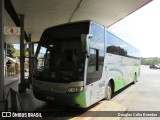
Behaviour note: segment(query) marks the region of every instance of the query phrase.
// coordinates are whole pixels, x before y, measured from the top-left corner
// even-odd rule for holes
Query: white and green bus
[[[38,99],[46,101],[50,101],[56,104],[72,106],[86,108],[99,101],[105,98],[107,99],[111,99],[114,93],[132,82],[136,82],[140,74],[140,66],[139,51],[110,32],[109,32],[107,28],[95,22],[91,21],[80,21],[78,22],[68,23],[48,28],[44,31],[38,44],[38,47],[36,53],[36,66],[34,71],[33,80],[33,90],[34,96]]]

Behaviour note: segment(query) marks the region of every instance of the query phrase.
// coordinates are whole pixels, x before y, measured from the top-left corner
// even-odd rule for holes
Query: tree
[[[160,64],[160,58],[156,57],[152,57],[148,58],[141,58],[141,64],[143,65],[147,65]]]
[[[7,52],[9,55],[9,57],[13,57],[14,52],[15,54],[15,49],[13,45],[11,44],[7,44]]]

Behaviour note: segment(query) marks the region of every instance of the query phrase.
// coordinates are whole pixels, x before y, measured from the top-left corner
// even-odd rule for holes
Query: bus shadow
[[[87,114],[88,111],[101,103],[98,102],[94,104],[87,108],[82,108],[74,107],[59,105],[51,103],[47,103],[39,108],[38,107],[35,111],[34,109],[34,112],[39,112],[41,113],[43,117],[51,117],[55,120],[59,120],[59,119],[63,120],[70,119],[77,119],[75,118],[80,119],[76,117],[84,116],[84,115],[88,117],[92,116],[92,114]]]
[[[114,94],[112,97],[113,98],[117,96],[117,95],[121,93],[128,88],[133,85],[135,84],[133,83],[131,83],[129,84],[123,88],[122,88],[116,92]]]

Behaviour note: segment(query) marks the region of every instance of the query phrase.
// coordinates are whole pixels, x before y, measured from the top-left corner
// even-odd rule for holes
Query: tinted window
[[[98,50],[96,49],[91,48],[90,51],[90,55],[88,61],[87,77],[87,82],[86,80],[87,84],[88,84],[92,83],[100,79],[102,74],[102,70],[103,66],[99,64],[98,60],[99,62]]]
[[[94,49],[90,49],[90,55],[88,63],[88,72],[95,72],[96,70],[96,62],[97,64],[96,59],[96,50]]]
[[[87,82],[87,84],[89,84],[98,80],[100,80],[100,79],[102,75],[103,66],[104,60],[104,27],[102,27],[96,24],[92,23],[91,25],[91,29],[90,34],[92,34],[93,35],[91,39],[90,40],[90,55],[88,65]]]
[[[99,54],[100,56],[104,56],[104,28],[101,27],[93,23],[92,25],[91,23],[91,34],[93,35],[91,40],[90,43],[90,47],[93,48],[98,49],[99,50]]]
[[[76,38],[73,38],[61,40],[56,40],[52,42],[44,44],[46,45],[44,46],[40,44],[38,45],[40,45],[38,53],[37,62],[37,68],[35,71],[34,77],[38,80],[51,82],[66,83],[78,81],[83,81],[84,65],[84,60],[83,56],[81,52],[80,39],[80,37]]]
[[[47,42],[51,42],[58,39],[64,39],[76,37],[80,37],[82,33],[83,34],[88,34],[89,32],[89,28],[90,22],[85,21],[87,22],[82,22],[67,24],[60,25],[52,27],[49,28],[44,31],[40,40],[40,43],[46,44]]]
[[[112,34],[107,31],[106,30],[107,36],[107,42],[106,40],[107,46],[107,52],[110,53],[123,56],[128,57],[135,58],[139,58],[139,51],[135,48],[130,45],[124,41]]]
[[[113,35],[109,33],[107,33],[107,52],[110,53],[114,54],[119,55],[119,39],[116,39],[118,38]]]
[[[91,34],[93,35],[91,43],[92,42],[94,42],[103,43],[104,39],[104,29],[101,27],[95,24],[92,24],[91,27]]]
[[[119,41],[119,55],[123,56],[127,56],[128,52],[127,53],[127,48],[128,44],[127,43],[123,41]]]

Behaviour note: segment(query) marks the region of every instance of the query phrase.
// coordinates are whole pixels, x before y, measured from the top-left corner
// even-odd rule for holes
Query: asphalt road
[[[132,84],[126,88],[115,95],[112,99],[112,101],[114,101],[123,105],[127,108],[128,111],[160,111],[160,70],[149,69],[149,67],[147,66],[141,66],[141,75],[137,83],[136,84]],[[151,118],[152,117],[146,118],[147,117],[143,118],[136,118],[138,120],[142,119],[147,120],[160,120],[160,116],[158,119],[157,117]],[[133,119],[135,120],[135,118],[130,118],[132,117],[128,118],[125,119],[129,120]]]

